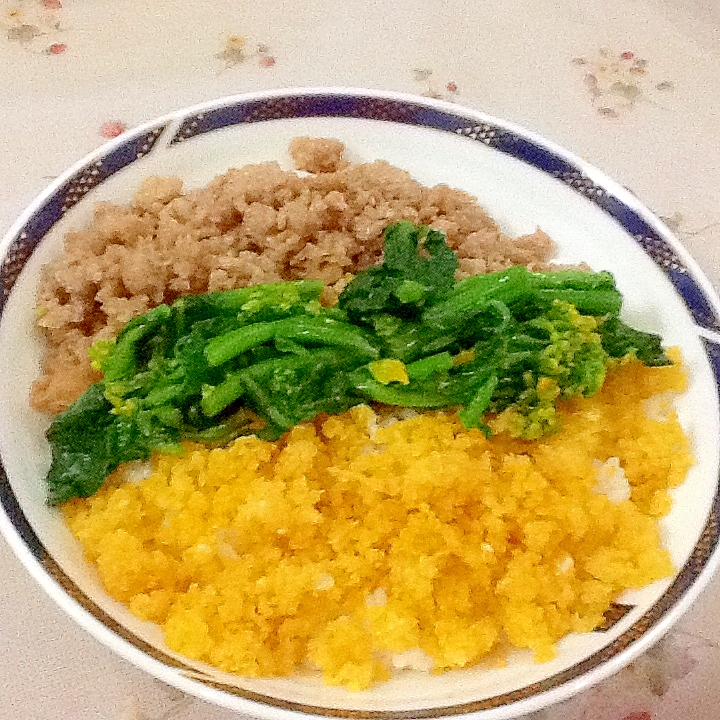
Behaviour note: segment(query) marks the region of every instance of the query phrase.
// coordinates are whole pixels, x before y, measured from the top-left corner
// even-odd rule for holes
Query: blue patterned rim
[[[280,91],[252,97],[237,97],[175,114],[120,138],[67,174],[37,203],[33,212],[5,239],[5,252],[0,269],[0,321],[11,291],[25,264],[49,230],[92,189],[124,168],[151,153],[165,133],[170,135],[164,146],[170,149],[204,134],[232,126],[282,119],[321,117],[344,117],[410,125],[453,133],[503,153],[532,166],[563,183],[614,218],[665,274],[678,292],[699,330],[716,386],[720,394],[720,327],[718,305],[701,274],[659,230],[660,225],[647,210],[636,208],[591,178],[582,163],[521,129],[456,106],[418,98],[353,91]],[[667,591],[649,610],[611,643],[579,663],[544,680],[501,695],[452,706],[404,712],[360,711],[312,706],[282,700],[219,682],[138,638],[104,612],[65,574],[38,538],[22,509],[0,462],[0,503],[19,537],[50,578],[91,615],[139,651],[207,687],[270,706],[314,715],[385,720],[451,716],[496,709],[553,691],[608,662],[659,625],[709,567],[720,537],[720,487],[716,492],[708,520],[691,555]],[[601,631],[621,620],[628,612],[627,606],[616,606]]]

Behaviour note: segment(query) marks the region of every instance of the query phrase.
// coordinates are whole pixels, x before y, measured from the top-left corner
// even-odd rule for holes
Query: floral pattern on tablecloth
[[[127,127],[125,123],[117,120],[111,120],[103,123],[100,127],[99,132],[101,136],[106,139],[112,139],[117,137],[126,131]]]
[[[67,50],[66,37],[66,30],[62,13],[63,7],[62,0],[7,0],[0,7],[3,11],[1,17],[0,24],[6,41],[17,44],[32,52],[40,52],[50,55],[61,55]]]
[[[417,67],[412,69],[412,78],[418,90],[418,94],[427,97],[435,99],[442,99],[448,101],[455,101],[459,93],[459,89],[457,83],[451,79],[439,81],[433,69],[425,67]]]
[[[666,79],[660,80],[653,78],[648,60],[631,50],[613,53],[603,48],[589,56],[578,56],[572,59],[572,64],[580,71],[584,85],[598,114],[608,118],[616,118],[629,111],[642,102],[658,102],[659,97],[663,94],[672,92],[675,88],[674,81]]]
[[[276,64],[276,60],[268,45],[264,42],[252,43],[243,35],[231,34],[226,37],[223,44],[223,48],[214,56],[222,62],[226,70],[246,62],[251,59],[256,59],[261,68],[271,68]]]

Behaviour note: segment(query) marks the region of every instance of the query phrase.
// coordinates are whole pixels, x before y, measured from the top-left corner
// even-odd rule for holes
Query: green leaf
[[[105,397],[103,383],[95,383],[83,395],[64,412],[55,417],[46,434],[52,450],[52,461],[46,480],[48,502],[54,506],[74,497],[86,497],[95,493],[118,464],[109,447],[107,436],[113,418],[110,412],[112,407]]]
[[[652,367],[666,366],[672,363],[665,353],[662,346],[662,338],[658,335],[637,330],[630,327],[618,318],[610,318],[601,325],[602,345],[610,357],[617,358],[633,355],[646,365]]]
[[[408,222],[399,222],[387,228],[384,235],[384,259],[382,264],[360,273],[351,281],[339,297],[339,305],[354,322],[366,323],[369,314],[388,313],[408,317],[418,314],[422,308],[435,302],[448,293],[454,284],[454,276],[458,263],[455,253],[446,246],[444,234],[426,227],[417,227]]]

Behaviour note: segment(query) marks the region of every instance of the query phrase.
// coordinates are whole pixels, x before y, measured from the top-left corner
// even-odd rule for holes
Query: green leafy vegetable
[[[442,298],[452,289],[458,262],[455,253],[446,246],[444,233],[425,227],[417,227],[408,222],[399,222],[385,230],[385,250],[383,263],[358,274],[348,285],[339,298],[338,305],[354,323],[367,324],[367,319],[378,312],[388,312],[406,317],[415,316],[426,306]]]
[[[669,361],[662,348],[662,338],[658,335],[639,331],[630,327],[617,317],[611,317],[603,324],[602,343],[603,347],[610,357],[618,358],[632,355],[649,367],[668,365]]]
[[[419,408],[458,408],[462,424],[490,432],[485,416],[501,413],[507,430],[519,437],[533,439],[560,429],[556,405],[560,399],[597,393],[615,359],[633,355],[650,366],[669,364],[659,337],[628,327],[619,317],[622,301],[611,274],[566,270],[539,273],[520,266],[455,282],[457,259],[440,232],[401,221],[386,230],[384,262],[357,275],[347,286],[334,309],[320,306],[323,283],[316,281],[277,283],[182,298],[170,306],[162,305],[129,322],[114,341],[98,341],[91,349],[92,364],[105,375],[52,423],[47,433],[53,455],[47,482],[50,504],[94,493],[120,463],[148,458],[153,451],[181,452],[183,439],[219,445],[248,432],[273,440],[291,427],[320,413],[338,413],[364,401]],[[403,371],[381,383],[371,369],[390,363]]]

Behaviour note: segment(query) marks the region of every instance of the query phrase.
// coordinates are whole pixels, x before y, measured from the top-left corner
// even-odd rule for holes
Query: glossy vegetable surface
[[[615,359],[634,354],[647,365],[668,364],[659,337],[629,328],[619,317],[622,301],[611,274],[568,270],[538,273],[519,266],[454,282],[457,260],[441,232],[403,222],[386,229],[384,262],[357,275],[343,291],[335,308],[321,306],[322,282],[312,280],[272,284],[181,298],[171,306],[161,305],[129,322],[114,341],[97,342],[90,351],[94,364],[105,376],[53,422],[47,433],[54,454],[47,481],[50,504],[93,494],[120,462],[147,459],[153,451],[182,452],[182,439],[221,445],[240,435],[254,433],[273,440],[294,425],[323,413],[338,413],[365,401],[417,408],[457,407],[464,426],[488,430],[486,414],[503,412],[512,435],[531,440],[560,429],[555,407],[560,399],[597,393]]]

